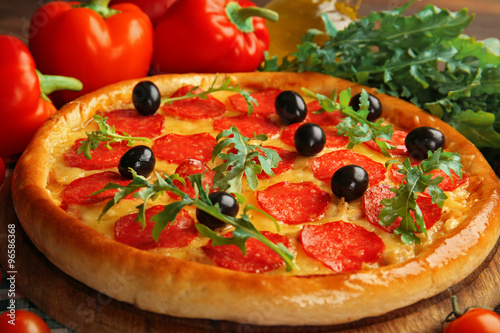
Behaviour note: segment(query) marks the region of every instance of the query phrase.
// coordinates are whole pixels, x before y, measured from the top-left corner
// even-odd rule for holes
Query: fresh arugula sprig
[[[252,138],[244,137],[235,126],[231,126],[231,128],[223,131],[216,137],[217,143],[213,150],[212,157],[213,163],[217,157],[225,161],[217,166],[213,169],[216,173],[214,177],[214,187],[230,193],[241,193],[243,175],[246,176],[249,186],[253,190],[257,189],[259,182],[257,175],[263,171],[270,176],[274,176],[273,168],[275,168],[281,160],[277,152],[269,148],[262,147],[262,144],[251,144],[249,140],[265,141],[269,138],[263,134],[256,135]],[[227,152],[223,152],[223,150],[232,145],[237,153]]]
[[[248,115],[251,115],[253,112],[254,106],[258,106],[257,100],[247,91],[239,87],[239,85],[232,85],[230,78],[225,79],[221,85],[216,86],[218,75],[211,84],[208,89],[200,92],[195,92],[200,86],[196,86],[189,90],[188,93],[182,96],[174,97],[162,97],[162,104],[170,104],[175,101],[187,99],[195,97],[205,99],[212,93],[220,91],[226,91],[235,92],[239,94],[244,98],[247,105],[248,111]]]
[[[197,230],[203,235],[211,239],[214,246],[232,244],[237,246],[245,256],[246,252],[246,241],[250,238],[257,239],[277,253],[286,263],[287,271],[297,268],[293,261],[294,255],[281,243],[275,244],[259,232],[251,222],[246,212],[252,210],[257,211],[265,215],[274,222],[279,232],[279,226],[277,222],[272,216],[250,204],[245,206],[240,217],[232,217],[220,213],[217,205],[213,205],[209,198],[207,189],[203,189],[203,174],[195,174],[188,177],[195,189],[195,196],[191,197],[182,191],[172,182],[176,179],[183,180],[176,174],[164,178],[156,171],[157,180],[151,184],[142,176],[138,175],[134,170],[130,169],[133,176],[132,182],[125,186],[113,183],[109,183],[93,195],[112,189],[117,191],[113,199],[107,202],[98,218],[99,222],[108,210],[129,195],[144,201],[138,208],[137,220],[144,228],[146,223],[145,211],[148,200],[154,201],[166,192],[170,192],[179,196],[181,200],[165,205],[163,211],[155,215],[150,220],[155,223],[152,233],[153,238],[157,241],[161,233],[170,222],[174,221],[178,213],[186,206],[193,206],[234,227],[235,228],[231,237],[223,237],[200,223],[196,224]]]
[[[106,123],[107,119],[105,116],[104,118],[97,114],[93,115],[93,119],[97,124],[99,129],[90,133],[86,132],[87,139],[83,141],[80,141],[81,145],[76,152],[79,154],[83,153],[87,159],[91,159],[90,150],[96,150],[101,143],[105,143],[107,148],[112,151],[111,143],[126,141],[128,146],[133,146],[136,141],[149,142],[149,139],[145,137],[133,137],[126,133],[121,133],[123,134],[116,133],[115,126],[111,126]]]
[[[337,130],[337,135],[343,135],[350,139],[347,148],[351,149],[362,142],[373,141],[378,145],[385,156],[390,156],[389,150],[395,149],[395,147],[380,139],[392,140],[393,125],[382,126],[383,119],[379,119],[376,123],[367,120],[369,113],[368,109],[369,105],[369,94],[363,89],[360,98],[360,110],[356,111],[349,105],[351,98],[351,92],[350,88],[342,91],[338,94],[335,88],[330,97],[315,93],[303,87],[302,90],[306,95],[318,101],[323,109],[316,113],[326,112],[330,112],[338,110],[345,116],[341,123],[336,126]]]
[[[427,159],[423,160],[420,164],[412,167],[408,158],[403,162],[392,160],[386,162],[386,167],[392,164],[397,164],[399,167],[399,172],[404,175],[403,179],[399,188],[391,188],[391,191],[396,192],[396,197],[381,200],[381,204],[385,206],[379,215],[380,223],[386,226],[392,225],[398,218],[402,219],[399,227],[395,229],[394,233],[401,235],[401,239],[405,244],[420,243],[420,238],[417,237],[415,233],[424,233],[427,237],[427,232],[421,210],[416,201],[419,193],[423,193],[427,190],[432,198],[432,202],[441,208],[448,196],[438,186],[444,178],[439,176],[433,178],[432,171],[437,170],[442,170],[448,177],[452,178],[451,171],[453,171],[462,179],[462,167],[460,155],[455,153],[442,152],[441,147],[433,153],[429,151]],[[415,219],[411,214],[413,212]]]
[[[367,16],[356,20],[343,30],[337,30],[327,15],[322,15],[329,38],[322,46],[313,41],[319,31],[311,30],[305,35],[295,51],[285,56],[279,65],[277,56],[267,60],[261,71],[312,71],[331,75],[376,88],[381,92],[407,100],[440,118],[458,130],[484,152],[488,152],[489,162],[493,163],[500,155],[500,115],[497,108],[500,103],[500,41],[494,37],[481,42],[462,34],[474,19],[466,9],[454,12],[428,5],[411,16],[404,16],[405,11],[416,1],[412,0],[402,6],[389,11],[372,12]]]

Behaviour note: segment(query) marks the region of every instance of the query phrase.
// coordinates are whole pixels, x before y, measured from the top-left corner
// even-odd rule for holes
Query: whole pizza
[[[498,179],[478,150],[454,129],[409,103],[338,78],[314,73],[240,73],[212,75],[161,75],[111,85],[69,103],[44,124],[18,162],[13,178],[12,193],[16,213],[30,239],[47,258],[68,275],[111,297],[149,311],[185,318],[201,318],[264,325],[333,325],[378,316],[438,294],[471,274],[493,250],[500,233],[500,187]]]

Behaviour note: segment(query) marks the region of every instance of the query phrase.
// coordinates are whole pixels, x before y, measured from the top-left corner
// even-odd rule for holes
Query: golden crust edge
[[[383,115],[411,127],[418,125],[434,126],[446,131],[448,141],[454,142],[466,156],[472,156],[466,166],[468,171],[484,178],[480,193],[480,204],[474,206],[467,222],[419,257],[403,264],[372,271],[365,271],[327,276],[293,277],[247,274],[161,256],[122,245],[91,229],[53,205],[43,188],[48,180],[47,170],[36,162],[48,163],[43,145],[54,136],[53,127],[77,124],[83,119],[88,120],[94,106],[112,104],[114,99],[130,99],[130,90],[140,80],[132,80],[106,87],[68,104],[42,127],[19,161],[14,174],[12,190],[16,211],[23,226],[35,245],[57,266],[70,275],[93,288],[119,300],[134,304],[143,309],[181,317],[219,319],[263,325],[328,325],[344,323],[365,317],[376,316],[432,296],[469,275],[486,257],[494,246],[500,232],[500,192],[497,178],[477,149],[460,134],[413,105],[386,95],[377,94],[385,107]],[[333,86],[353,89],[353,93],[365,88],[371,93],[377,93],[374,89],[363,87],[344,80],[311,73],[304,74],[286,73],[230,74],[228,75],[243,86],[287,86],[288,90],[305,86],[316,92],[328,94]],[[148,78],[158,84],[163,94],[172,91],[177,83],[211,83],[214,75],[164,75]],[[454,248],[450,244],[475,236],[477,240],[470,248]],[[411,112],[401,112],[402,106]],[[481,223],[486,219],[491,223]]]

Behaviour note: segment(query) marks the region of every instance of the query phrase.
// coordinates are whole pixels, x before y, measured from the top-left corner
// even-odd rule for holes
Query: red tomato
[[[474,308],[469,310],[462,315],[452,321],[444,329],[443,333],[496,333],[500,332],[500,316],[491,310],[480,308]]]
[[[16,310],[13,314],[9,311],[3,313],[0,317],[0,332],[13,333],[50,333],[50,329],[43,319],[34,313],[29,311],[23,310]]]
[[[155,25],[159,20],[176,0],[158,0],[150,1],[152,0],[147,1],[141,0],[113,0],[110,2],[110,6],[120,3],[128,2],[126,3],[132,3],[136,5],[144,11],[150,18],[154,26]]]
[[[0,186],[2,185],[5,178],[6,170],[5,165],[1,157],[0,158]]]

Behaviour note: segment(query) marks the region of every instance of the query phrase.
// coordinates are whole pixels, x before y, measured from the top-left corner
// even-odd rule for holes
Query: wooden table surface
[[[428,4],[434,4],[441,8],[446,8],[452,11],[457,11],[463,8],[469,8],[469,12],[474,14],[475,18],[471,25],[467,28],[466,33],[471,36],[475,37],[479,40],[491,37],[500,38],[500,0],[421,0],[413,4],[408,11],[408,13],[413,13]],[[8,34],[16,36],[27,43],[29,22],[32,15],[40,5],[50,1],[45,0],[0,0],[0,34]],[[406,0],[363,0],[360,10],[360,15],[365,15],[373,10],[389,10],[397,6],[400,6],[407,2]],[[256,3],[263,4],[268,2],[268,0],[257,0]]]

